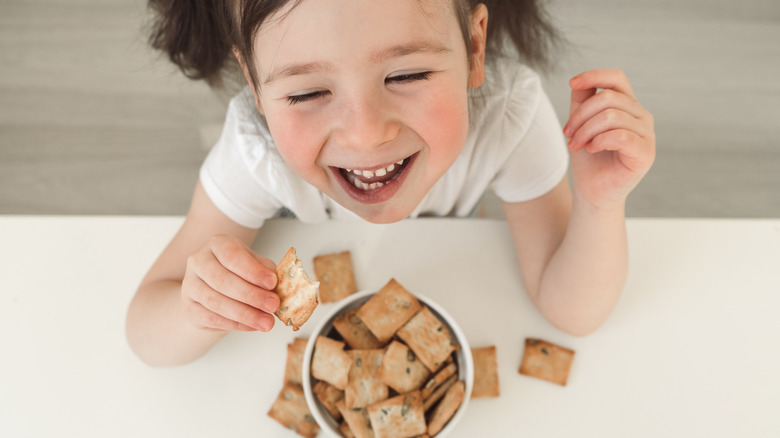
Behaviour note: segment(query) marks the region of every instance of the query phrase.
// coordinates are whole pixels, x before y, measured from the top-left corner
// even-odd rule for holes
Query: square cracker
[[[292,430],[305,437],[312,438],[316,437],[319,431],[319,427],[308,408],[302,388],[294,384],[286,384],[280,392],[276,400],[269,411],[268,415],[284,426]]]
[[[336,408],[336,403],[344,399],[344,391],[341,390],[323,381],[319,381],[313,386],[312,391],[333,417],[337,421],[342,418],[340,411]]]
[[[544,380],[564,386],[567,384],[568,377],[575,352],[571,350],[540,339],[527,338],[525,341],[525,348],[519,373]]]
[[[315,342],[314,352],[312,357],[311,370],[312,376],[320,380],[324,380],[339,389],[345,389],[348,381],[349,370],[352,364],[352,356],[343,350],[345,344],[343,343],[320,335]]]
[[[419,301],[393,278],[384,287],[360,307],[357,315],[377,338],[381,342],[386,343],[394,334],[402,326],[421,308]]]
[[[295,338],[292,342],[287,345],[287,356],[284,380],[285,383],[294,383],[300,385],[302,384],[302,362],[307,342],[307,338]]]
[[[474,365],[474,384],[471,396],[472,399],[486,397],[498,397],[500,394],[497,360],[496,346],[490,346],[481,348],[472,348],[472,353]]]
[[[348,346],[353,349],[378,349],[383,347],[384,343],[380,342],[357,315],[358,309],[353,309],[338,317],[333,320],[333,327],[342,337]]]
[[[436,371],[455,349],[451,337],[449,329],[425,306],[404,325],[398,330],[397,334],[415,353],[422,363],[432,371]]]
[[[337,301],[357,292],[351,255],[349,251],[345,251],[340,253],[327,254],[314,257],[313,264],[315,274],[320,283],[319,296],[322,302],[325,303]]]
[[[409,393],[400,395],[368,406],[368,413],[376,438],[383,438],[412,437],[425,433],[427,429],[420,391],[414,391]]]
[[[353,408],[361,408],[378,401],[386,399],[389,393],[388,386],[380,380],[377,376],[378,369],[381,367],[384,350],[378,349],[376,350],[349,350],[346,353],[352,356],[352,365],[349,370],[348,381],[345,390],[345,407],[350,409]]]
[[[344,402],[343,400],[336,403],[336,405],[344,419],[344,421],[348,426],[352,433],[357,438],[375,438],[374,432],[372,431],[367,409],[365,408],[359,408],[349,409],[344,406]]]
[[[457,410],[465,398],[465,383],[462,381],[458,381],[450,388],[439,403],[434,409],[429,419],[427,432],[431,437],[440,432]]]
[[[396,341],[392,341],[390,345],[386,348],[381,367],[378,374],[380,379],[386,384],[399,393],[406,393],[419,389],[425,382],[431,374],[428,368],[419,361],[413,351],[401,342]]]
[[[277,278],[277,285],[274,291],[279,295],[280,304],[275,314],[285,325],[291,326],[295,332],[307,321],[318,304],[318,294],[319,282],[313,281],[304,270],[302,261],[297,258],[295,247],[291,247],[277,266],[276,272]]]

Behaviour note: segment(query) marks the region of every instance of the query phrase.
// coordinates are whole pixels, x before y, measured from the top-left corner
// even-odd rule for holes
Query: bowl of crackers
[[[307,405],[318,425],[327,435],[337,437],[353,437],[402,438],[419,436],[444,437],[453,429],[465,411],[474,385],[474,366],[471,350],[463,333],[451,316],[438,304],[426,297],[412,294],[392,278],[380,291],[358,292],[340,301],[315,327],[306,345],[302,363],[302,385]]]

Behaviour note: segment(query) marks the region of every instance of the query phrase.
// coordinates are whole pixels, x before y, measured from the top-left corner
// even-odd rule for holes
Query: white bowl
[[[365,291],[356,293],[336,303],[335,307],[315,326],[305,349],[302,365],[302,379],[305,396],[309,409],[320,427],[327,435],[334,437],[343,437],[338,429],[338,424],[318,399],[313,392],[313,388],[317,380],[311,376],[311,361],[316,340],[319,335],[329,336],[338,334],[333,328],[332,323],[335,318],[361,305],[377,293],[373,291]],[[465,381],[465,397],[458,409],[442,430],[434,437],[439,438],[445,437],[452,431],[464,413],[469,401],[473,387],[474,379],[474,368],[472,354],[465,335],[450,315],[436,303],[425,296],[415,295],[419,302],[427,307],[441,320],[446,324],[454,341],[461,348],[455,352],[459,380]]]

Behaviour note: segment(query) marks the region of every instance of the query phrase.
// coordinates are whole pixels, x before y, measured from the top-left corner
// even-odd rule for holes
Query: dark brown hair
[[[151,46],[163,52],[188,78],[205,80],[212,87],[225,86],[225,78],[235,77],[238,66],[232,52],[234,47],[243,60],[253,59],[253,40],[259,28],[268,17],[292,2],[290,10],[303,0],[149,0],[149,7],[153,13],[149,39]],[[488,21],[486,62],[498,56],[515,55],[523,62],[539,70],[548,70],[553,64],[553,53],[562,40],[547,14],[542,0],[452,0],[466,45],[469,41],[470,11],[481,2],[487,6],[489,16]],[[251,76],[256,81],[256,74],[253,62],[246,62]],[[515,53],[507,53],[513,47]]]

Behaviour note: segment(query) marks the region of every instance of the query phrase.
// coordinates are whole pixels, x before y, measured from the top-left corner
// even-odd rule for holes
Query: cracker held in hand
[[[300,386],[293,384],[286,384],[280,392],[276,400],[269,411],[268,415],[284,426],[292,430],[305,437],[312,438],[316,437],[319,431],[319,427],[309,410],[303,391]]]
[[[329,254],[316,256],[313,260],[314,271],[316,276],[320,283],[319,296],[323,303],[336,302],[358,291],[355,279],[351,255],[349,251],[345,251],[340,253]]]
[[[419,301],[393,278],[384,287],[359,308],[357,315],[381,343],[386,343],[395,333],[403,325],[421,308]]]
[[[275,290],[280,298],[280,305],[275,314],[285,325],[291,326],[295,332],[307,321],[318,304],[318,294],[319,282],[313,281],[304,270],[302,262],[297,258],[295,248],[291,247],[277,267],[277,286]]]
[[[472,354],[474,365],[474,383],[471,398],[496,397],[500,396],[498,373],[496,346],[488,346],[490,347],[476,348],[472,348]]]
[[[529,376],[549,381],[564,386],[567,384],[568,376],[574,356],[574,351],[539,339],[533,339],[529,338],[525,340],[525,349],[519,373]]]

